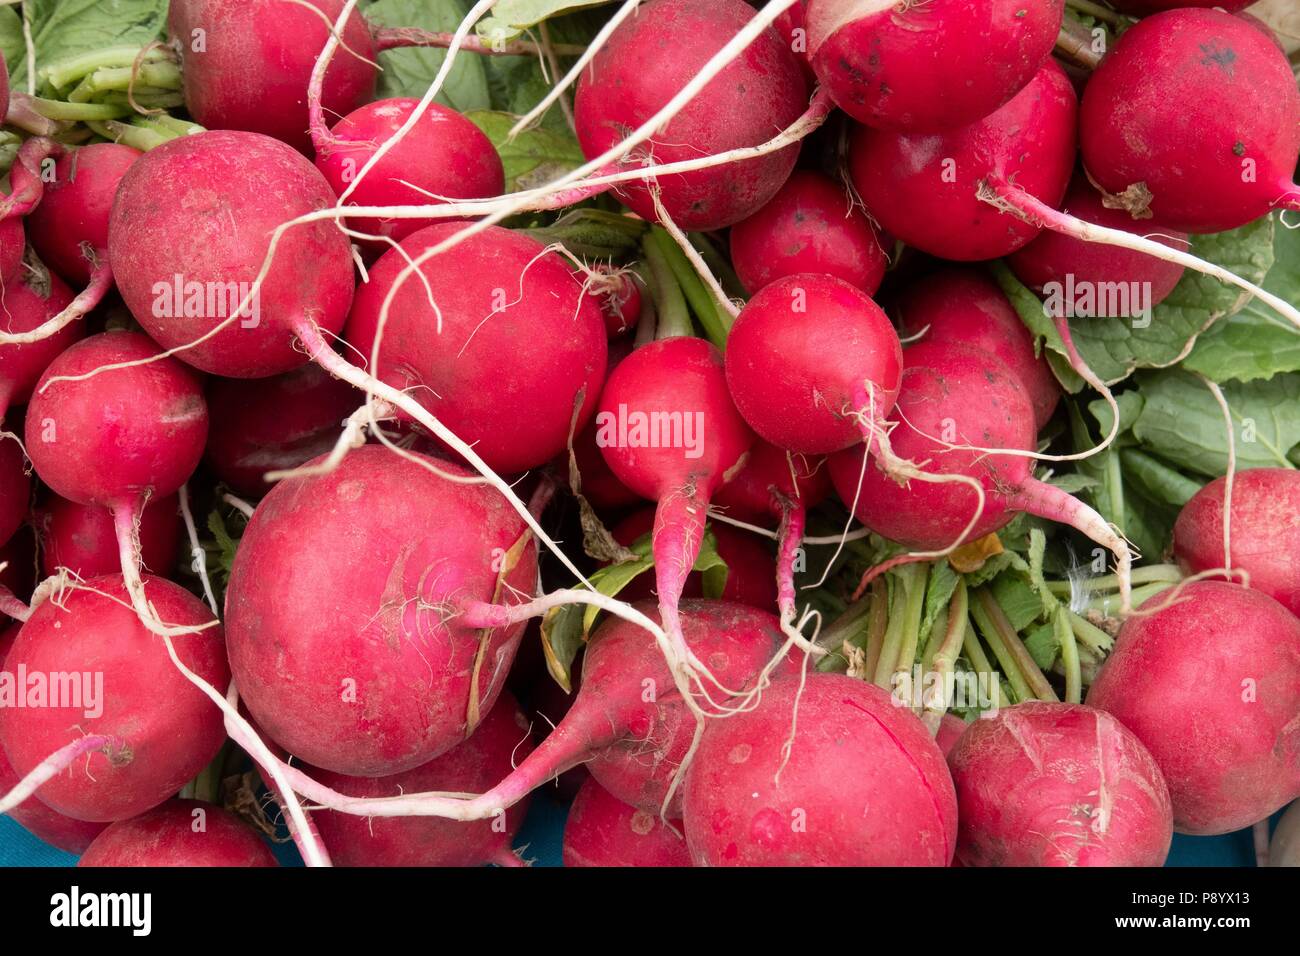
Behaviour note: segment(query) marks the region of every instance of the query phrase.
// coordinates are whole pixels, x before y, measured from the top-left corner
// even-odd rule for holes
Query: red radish
[[[121,575],[99,577],[35,608],[5,660],[6,670],[29,675],[75,675],[73,694],[59,697],[60,706],[0,707],[0,742],[14,771],[24,777],[61,749],[84,739],[108,737],[114,743],[85,752],[40,787],[38,798],[57,812],[85,821],[123,820],[150,809],[171,796],[213,759],[225,738],[221,711],[174,667],[164,644],[139,620]],[[229,679],[221,627],[200,600],[165,579],[146,577],[142,583],[148,601],[167,624],[204,629],[172,637],[178,658],[203,679],[224,691]]]
[[[347,205],[361,206],[428,205],[442,199],[494,198],[504,192],[503,165],[491,141],[476,125],[454,110],[431,102],[415,125],[378,161],[348,195]],[[402,98],[380,100],[363,106],[340,119],[331,129],[328,140],[316,143],[316,164],[340,198],[348,191],[373,154],[404,125],[420,101]],[[399,240],[435,222],[428,219],[388,219],[355,216],[347,221],[348,228],[363,233]],[[347,58],[341,50],[334,62]]]
[[[640,284],[632,273],[623,271],[614,271],[597,267],[598,278],[588,284],[589,294],[596,298],[601,308],[608,336],[613,339],[635,328],[639,320],[642,306],[642,293]]]
[[[530,658],[534,653],[538,662],[531,681],[524,684],[525,712],[532,722],[533,740],[539,745],[565,717],[576,699],[581,679],[582,651],[569,666],[570,690],[566,691],[547,670],[538,635],[531,633],[525,637],[511,674],[511,685],[526,675],[521,673],[520,660],[528,652]],[[551,779],[551,785],[545,788],[546,792],[559,801],[571,802],[590,774],[584,764],[580,764]]]
[[[62,152],[45,182],[42,199],[26,219],[29,239],[42,259],[68,282],[81,286],[95,282],[94,272],[108,269],[108,241],[109,221],[116,189],[127,170],[142,154],[137,149],[114,143],[100,143]]]
[[[328,810],[313,813],[313,819],[335,865],[349,867],[471,867],[488,863],[516,867],[522,865],[511,849],[511,841],[523,821],[528,804],[525,799],[494,818],[466,823],[432,817],[369,818]],[[512,767],[532,750],[528,722],[513,697],[506,691],[468,739],[431,761],[405,772],[375,778],[353,777],[307,768],[309,774],[322,784],[349,796],[377,798],[432,791],[478,793],[510,774]]]
[[[1168,854],[1173,835],[1173,816],[1168,789],[1156,761],[1136,737],[1108,713],[1076,704],[1031,702],[999,710],[993,717],[974,721],[948,756],[959,807],[958,859],[963,866],[1162,866]]]
[[[695,866],[947,866],[952,860],[957,833],[957,803],[943,755],[919,718],[894,704],[887,690],[843,675],[811,674],[803,683],[797,676],[774,680],[755,709],[708,723],[686,779],[683,800],[686,838]]]
[[[594,419],[574,437],[573,451],[581,481],[581,492],[597,511],[610,512],[640,504],[643,500],[639,495],[626,487],[615,475],[605,460],[597,441],[597,427]],[[567,476],[569,467],[567,452],[563,456],[562,467]]]
[[[91,504],[81,504],[53,495],[38,511],[42,571],[47,576],[54,575],[61,568],[67,568],[82,579],[117,572],[120,566],[119,550],[112,513],[106,508]],[[138,529],[141,562],[145,571],[161,576],[169,576],[175,567],[181,538],[181,521],[176,494],[149,500],[141,510]]]
[[[810,86],[817,81],[809,59],[806,13],[807,0],[800,0],[778,16],[772,25],[795,55]]]
[[[208,128],[247,131],[270,135],[302,150],[309,149],[307,88],[312,72],[346,0],[314,0],[308,7],[276,0],[172,0],[168,28],[182,55],[186,107],[194,121]],[[368,24],[355,10],[342,31],[340,48],[324,77],[322,106],[331,115],[345,115],[371,98],[377,76],[375,47]]]
[[[1000,530],[1017,512],[1023,511],[1066,524],[1114,552],[1121,579],[1126,581],[1130,555],[1126,544],[1098,513],[1067,493],[1032,477],[1032,461],[1024,455],[988,454],[980,449],[1034,450],[1036,437],[1033,409],[1022,385],[1007,366],[987,352],[965,345],[936,340],[911,346],[903,353],[907,364],[893,420],[897,425],[889,436],[895,455],[919,463],[931,474],[962,478],[945,482],[913,481],[904,486],[876,467],[863,467],[863,448],[849,449],[830,458],[830,474],[841,499],[871,531],[914,550],[937,551]],[[971,482],[977,480],[984,493],[983,508]]]
[[[1047,0],[1027,4],[1017,0],[935,0],[901,5],[894,0],[809,0],[807,12],[810,59],[819,78],[829,89],[837,105],[856,120],[880,129],[929,132],[953,129],[978,120],[996,110],[1027,85],[1052,52],[1063,22],[1065,0]]]
[[[1281,602],[1294,614],[1300,615],[1300,472],[1286,468],[1261,468],[1235,473],[1232,488],[1232,509],[1228,524],[1231,563],[1224,558],[1224,502],[1227,480],[1224,476],[1209,483],[1185,504],[1174,527],[1174,553],[1184,569],[1194,574],[1227,567],[1249,573],[1249,586]]]
[[[952,713],[944,713],[941,718],[938,731],[935,738],[936,742],[946,757],[950,755],[953,748],[969,726],[966,721]]]
[[[0,572],[0,597],[6,591],[25,607],[35,587],[37,575],[37,557],[36,536],[31,526],[19,528],[17,532],[12,534],[7,543],[0,545],[0,565],[4,565]],[[0,601],[0,625],[4,625],[4,616],[8,616],[4,601]]]
[[[973,269],[950,268],[916,281],[902,295],[895,306],[902,334],[909,339],[919,336],[921,341],[967,344],[996,356],[1018,377],[1033,405],[1035,427],[1040,430],[1051,417],[1061,398],[1061,389],[1045,359],[1036,353],[1033,338],[998,285],[985,275]],[[1034,245],[1053,234],[1044,234]]]
[[[1076,95],[1065,72],[1050,59],[1040,68],[1028,85],[997,111],[964,126],[934,134],[890,132],[863,127],[854,134],[849,157],[851,177],[868,209],[886,231],[920,250],[945,259],[973,261],[1002,257],[1028,244],[1040,229],[979,199],[981,183],[986,180],[1011,181],[1022,190],[1054,207],[1064,195],[1075,163]],[[982,59],[988,52],[975,45]]]
[[[872,410],[877,421],[888,415],[898,393],[902,361],[899,339],[883,310],[863,292],[838,278],[812,274],[785,277],[764,287],[744,308],[729,335],[726,359],[727,384],[744,419],[765,440],[781,448],[804,454],[825,454],[843,449],[862,440],[865,428],[860,416]]]
[[[59,814],[34,796],[9,811],[9,816],[40,840],[68,853],[80,854],[104,828],[106,824],[81,821]],[[6,794],[19,784],[20,777],[12,768],[0,746],[0,794]],[[16,622],[0,634],[0,670],[3,670],[4,661],[21,628]]]
[[[1117,194],[1142,182],[1152,198],[1148,207],[1158,222],[1193,233],[1209,233],[1240,227],[1277,207],[1300,208],[1300,189],[1293,181],[1300,145],[1300,92],[1286,57],[1264,33],[1238,17],[1217,10],[1179,9],[1151,16],[1127,31],[1089,79],[1080,111],[1081,148],[1089,175],[1105,190]]]
[[[274,377],[254,381],[213,378],[205,391],[212,424],[204,457],[217,478],[241,495],[262,496],[269,488],[265,475],[271,471],[292,469],[330,450],[339,436],[343,421],[363,402],[363,394],[312,363]]]
[[[1170,790],[1176,831],[1199,835],[1228,833],[1261,821],[1300,794],[1300,620],[1267,595],[1232,584],[1201,580],[1151,598],[1125,623],[1087,698],[1088,705],[1110,712],[1140,739],[1160,766]]]
[[[20,275],[26,244],[26,238],[23,219],[17,216],[11,216],[0,221],[0,286],[6,286]]]
[[[27,402],[38,379],[52,361],[85,333],[81,323],[71,323],[53,334],[29,343],[0,343],[0,423],[4,420],[7,410]],[[4,283],[0,300],[0,333],[30,333],[60,313],[72,302],[73,294],[58,277],[43,268],[28,272],[25,267],[23,276]]]
[[[589,777],[579,791],[570,808],[564,831],[563,862],[566,867],[689,867],[691,863],[686,844],[680,833],[681,820],[673,822],[677,832],[651,812],[623,803]]]
[[[588,160],[604,154],[658,113],[755,14],[743,0],[650,0],[617,28],[583,73],[576,90],[575,111],[578,139]],[[808,103],[807,88],[797,59],[774,30],[766,30],[729,64],[679,113],[634,154],[634,160],[655,164],[672,163],[762,144],[799,117]],[[626,183],[615,188],[619,198],[643,218],[659,221],[651,191],[657,189],[667,215],[683,230],[710,230],[724,228],[753,214],[774,196],[789,176],[798,155],[797,145],[773,153],[722,166],[688,172],[652,183]],[[673,56],[662,54],[671,45]]]
[[[178,354],[184,361],[206,371],[235,378],[256,378],[287,371],[306,362],[305,354],[295,347],[295,335],[312,322],[328,335],[339,331],[345,321],[353,290],[353,269],[347,240],[332,221],[319,221],[286,230],[281,237],[271,269],[256,295],[251,295],[275,228],[298,216],[335,205],[335,195],[312,163],[279,141],[250,132],[215,131],[177,138],[148,152],[128,169],[119,186],[110,223],[109,254],[119,291],[137,321],[165,350],[189,345],[224,324],[221,331]],[[232,193],[226,186],[237,181],[243,188]],[[272,4],[292,12],[294,4]]]
[[[584,653],[581,686],[566,717],[512,773],[491,790],[466,803],[447,808],[463,819],[481,819],[509,807],[562,772],[584,762],[598,783],[623,802],[659,814],[696,731],[696,716],[681,696],[673,674],[652,635],[638,623],[610,617],[592,635]],[[708,663],[719,684],[738,690],[753,686],[784,641],[776,616],[749,607],[726,602],[689,600],[682,603],[681,619],[684,638],[698,658]],[[467,609],[472,619],[481,613],[484,623],[497,623],[499,616],[491,606]],[[665,808],[670,817],[680,816],[680,789]],[[782,658],[779,667],[793,669],[789,658]],[[648,612],[652,606],[645,603],[633,607]],[[724,704],[715,690],[714,700]]]
[[[716,539],[718,555],[727,563],[728,575],[721,599],[771,611],[776,605],[777,594],[775,581],[776,567],[768,550],[753,534],[715,522],[709,525]],[[620,545],[629,546],[642,536],[652,532],[655,520],[655,509],[642,509],[633,513],[611,529],[611,534]],[[642,574],[627,585],[619,594],[620,600],[633,601],[649,599],[655,594],[651,576]],[[703,575],[693,571],[686,580],[682,596],[686,598],[703,598]]]
[[[766,525],[778,523],[784,514],[785,502],[794,502],[807,509],[814,508],[831,495],[832,489],[824,458],[790,453],[759,439],[753,446],[743,468],[727,483],[720,488],[714,498],[714,504],[729,517],[750,523]]]
[[[607,381],[599,400],[597,443],[615,476],[628,488],[657,503],[652,549],[660,614],[677,660],[673,669],[703,674],[700,663],[684,645],[676,607],[699,552],[709,502],[714,492],[736,472],[755,438],[733,405],[718,350],[704,340],[682,336],[659,340],[640,347],[619,363]]]
[[[278,866],[276,859],[262,838],[235,815],[219,806],[189,799],[173,799],[137,817],[113,823],[96,838],[76,865],[83,868],[158,867],[202,867],[261,868]]]
[[[496,631],[488,638],[448,617],[447,607],[459,600],[493,601],[514,589],[531,593],[536,581],[536,550],[521,520],[495,492],[481,485],[448,481],[423,467],[435,465],[444,474],[465,475],[457,466],[416,456],[411,461],[377,445],[356,449],[330,474],[282,481],[261,501],[241,541],[226,594],[226,620],[232,668],[247,709],[269,736],[291,753],[322,768],[363,777],[410,771],[458,745],[497,699],[524,628],[520,625]]]
[[[1174,9],[1202,7],[1207,8],[1211,7],[1223,9],[1230,12],[1240,10],[1250,5],[1256,0],[1111,0],[1110,5],[1121,12],[1138,15],[1146,15]]]
[[[421,265],[424,282],[413,274],[395,295],[384,329],[376,376],[397,389],[416,389],[413,396],[465,441],[497,472],[518,472],[545,463],[566,447],[578,400],[585,395],[577,423],[580,428],[594,411],[607,360],[606,330],[597,305],[586,295],[565,261],[526,235],[492,226]],[[348,342],[370,361],[384,299],[409,260],[456,234],[465,227],[454,223],[429,227],[406,238],[370,269],[370,281],[359,290],[346,329]],[[426,284],[439,310],[432,310]]]
[[[21,445],[13,436],[0,436],[0,545],[8,542],[22,524],[28,513],[31,496],[31,481],[27,471],[27,463]]]
[[[1137,251],[1087,241],[1046,229],[1035,240],[1008,257],[1008,265],[1021,281],[1041,294],[1052,283],[1058,287],[1097,290],[1116,283],[1123,283],[1141,290],[1133,300],[1134,308],[1150,308],[1164,301],[1177,285],[1185,271],[1182,265],[1161,260]],[[1076,177],[1065,197],[1060,210],[1086,222],[1150,237],[1171,248],[1186,252],[1188,244],[1188,234],[1166,229],[1147,220],[1136,220],[1126,211],[1105,206],[1101,195],[1082,177]]]
[[[845,187],[814,171],[796,171],[773,199],[754,215],[732,227],[730,244],[733,263],[742,284],[753,294],[778,278],[804,273],[821,273],[840,278],[871,296],[878,290],[888,265],[888,255],[874,226],[862,210],[855,207]]]

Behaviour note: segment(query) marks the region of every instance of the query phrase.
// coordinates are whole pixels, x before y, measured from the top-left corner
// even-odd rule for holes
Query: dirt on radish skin
[[[604,323],[598,305],[584,293],[566,261],[527,235],[493,226],[422,264],[423,280],[413,273],[395,295],[383,331],[379,364],[371,373],[398,389],[415,389],[413,395],[496,471],[513,474],[542,464],[566,448],[579,394],[585,395],[577,423],[580,429],[593,413],[606,370],[608,349]],[[370,270],[370,281],[359,290],[345,331],[349,342],[369,364],[385,296],[411,259],[465,228],[455,223],[429,227],[406,238]],[[430,307],[426,282],[439,312]]]
[[[49,337],[30,344],[0,344],[0,425],[3,425],[7,409],[27,403],[39,378],[52,361],[84,335],[84,323],[73,322]],[[35,272],[24,273],[22,280],[5,281],[0,298],[0,330],[9,333],[31,332],[61,312],[72,302],[73,294],[61,279],[43,268]]]
[[[501,195],[505,188],[502,162],[491,141],[476,125],[456,111],[436,103],[430,103],[419,120],[349,192],[348,206],[381,206],[430,205],[442,199],[490,198]],[[404,125],[420,101],[397,97],[369,103],[338,120],[330,132],[335,141],[317,144],[316,164],[339,197],[352,185],[372,155]],[[347,220],[348,228],[364,233],[400,240],[438,220],[355,217]],[[373,243],[375,249],[389,249],[387,244]]]
[[[23,777],[60,749],[85,736],[101,735],[120,740],[122,745],[76,757],[75,770],[58,773],[38,790],[38,799],[56,811],[79,820],[104,822],[130,818],[162,803],[210,762],[226,738],[221,711],[174,666],[163,642],[139,621],[120,575],[106,575],[64,592],[59,600],[42,602],[24,625],[6,659],[4,667],[17,673],[86,675],[81,699],[60,699],[57,706],[0,707],[0,743],[15,773]],[[167,625],[206,626],[204,630],[171,638],[180,661],[223,693],[230,677],[221,627],[200,600],[169,580],[145,576],[145,595]]]
[[[1175,831],[1200,836],[1233,832],[1265,818],[1300,794],[1300,620],[1270,596],[1232,584],[1201,580],[1151,598],[1124,625],[1087,698],[1088,705],[1111,713],[1143,742],[1161,768],[1171,793]]]
[[[1115,283],[1134,290],[1129,314],[1121,317],[1137,317],[1165,300],[1178,284],[1185,271],[1183,266],[1157,259],[1147,254],[1111,245],[1085,241],[1050,230],[1044,230],[1036,239],[1007,258],[1007,263],[1020,280],[1041,295],[1049,285],[1055,284],[1055,293],[1059,296],[1070,281],[1077,290],[1094,293]],[[1061,205],[1061,210],[1088,223],[1149,237],[1175,250],[1188,251],[1188,234],[1163,227],[1149,219],[1136,220],[1125,210],[1106,207],[1100,193],[1082,176],[1076,176]],[[1072,314],[1110,317],[1097,306],[1077,308]]]
[[[319,221],[285,230],[264,283],[242,313],[236,311],[251,293],[276,228],[298,216],[333,206],[337,200],[328,183],[308,160],[283,143],[255,133],[221,130],[180,137],[148,152],[128,169],[119,186],[110,222],[109,252],[119,293],[142,328],[166,350],[189,345],[230,319],[229,325],[202,343],[177,354],[180,359],[202,370],[233,378],[256,378],[281,373],[305,364],[308,359],[296,342],[292,325],[306,318],[328,335],[341,330],[352,300],[354,272],[348,240],[333,221]],[[293,4],[273,4],[286,10],[298,10]]]
[[[730,248],[733,265],[742,284],[752,295],[777,278],[806,273],[834,275],[872,296],[879,288],[890,260],[879,235],[864,210],[855,206],[843,185],[816,171],[801,170],[795,172],[773,199],[752,216],[734,226],[730,234]]]
[[[115,573],[120,569],[120,558],[112,514],[104,507],[80,504],[52,495],[38,510],[37,521],[41,545],[42,572],[49,577],[63,567],[83,578]],[[176,564],[182,531],[177,495],[172,494],[162,498],[150,500],[142,510],[138,527],[142,566],[146,572],[165,577],[170,575]]]
[[[589,161],[614,147],[666,105],[756,13],[744,0],[650,0],[615,30],[579,80],[574,107],[578,139]],[[689,104],[630,157],[630,163],[674,163],[764,143],[796,120],[808,105],[808,93],[799,62],[774,30],[768,29],[711,80]],[[710,169],[688,172],[655,182],[666,212],[681,229],[706,231],[727,227],[753,214],[775,195],[791,173],[798,155],[797,144],[774,153]],[[658,221],[650,184],[618,185],[617,196],[642,218]]]
[[[980,184],[988,178],[1007,180],[1053,207],[1064,197],[1075,163],[1077,99],[1067,75],[1054,61],[1047,60],[1024,89],[996,111],[965,126],[934,134],[909,134],[860,127],[850,141],[849,173],[865,204],[882,228],[911,246],[938,257],[958,261],[975,261],[1002,257],[1028,244],[1041,230],[978,199]]]
[[[201,867],[258,868],[279,866],[265,840],[232,813],[216,805],[190,799],[173,799],[142,815],[112,824],[91,843],[76,865],[81,868],[126,867]]]
[[[994,716],[974,721],[947,755],[960,809],[957,858],[963,866],[1162,866],[1168,854],[1173,835],[1173,815],[1168,789],[1158,766],[1141,742],[1111,715],[1079,704],[1031,702],[1001,709]]]
[[[683,805],[687,843],[696,866],[947,866],[952,859],[957,836],[957,801],[943,755],[923,724],[910,711],[896,706],[885,689],[842,675],[809,674],[803,687],[797,675],[774,680],[756,709],[708,724],[685,781]],[[794,727],[795,734],[786,759],[785,746]]]
[[[1261,468],[1235,473],[1229,526],[1232,569],[1249,573],[1249,587],[1272,597],[1300,616],[1300,472],[1287,468]],[[1185,504],[1173,529],[1173,551],[1182,568],[1194,574],[1230,566],[1224,555],[1223,515],[1227,478],[1218,478],[1204,487]]]
[[[89,282],[97,259],[107,259],[109,222],[116,189],[127,170],[142,154],[139,150],[117,143],[98,143],[65,152],[58,158],[45,181],[41,201],[26,219],[28,236],[41,258],[66,281],[82,286]],[[89,245],[93,258],[87,257],[83,244]]]
[[[681,833],[682,821],[673,821],[677,833],[655,814],[623,803],[590,777],[582,786],[569,809],[564,832],[562,855],[565,867],[689,867],[692,861]]]
[[[809,57],[820,81],[828,87],[837,105],[857,121],[880,129],[932,132],[955,128],[985,117],[1020,92],[1049,57],[1061,29],[1065,0],[1047,0],[1026,4],[1016,0],[939,0],[901,5],[893,0],[809,0],[806,11]]]
[[[825,454],[846,448],[863,440],[863,426],[854,413],[867,413],[867,388],[870,384],[876,419],[887,417],[898,393],[902,362],[900,342],[884,311],[862,291],[833,276],[809,274],[785,277],[768,285],[749,300],[730,333],[726,358],[727,381],[739,412],[760,437],[775,446],[802,454]]]
[[[1106,191],[1120,194],[1133,184],[1143,183],[1150,198],[1149,211],[1161,224],[1195,233],[1211,233],[1239,227],[1280,206],[1300,209],[1300,190],[1293,181],[1300,145],[1300,94],[1287,58],[1267,35],[1244,20],[1218,10],[1178,9],[1148,17],[1126,32],[1090,78],[1080,111],[1081,150],[1089,175]]]
[[[186,107],[193,120],[206,128],[255,132],[273,137],[303,151],[309,150],[307,89],[312,72],[346,0],[313,0],[309,7],[277,0],[171,0],[168,19],[169,35],[178,43],[181,55]],[[367,22],[355,9],[343,28],[338,49],[324,77],[322,104],[327,116],[344,116],[371,99],[377,75],[375,48]]]
[[[424,459],[407,460],[378,445],[354,450],[331,474],[279,482],[259,505],[241,541],[227,590],[226,621],[232,667],[247,709],[271,738],[297,757],[328,770],[360,776],[385,775],[413,769],[458,745],[491,707],[500,692],[523,630],[522,624],[484,634],[458,624],[450,610],[459,599],[494,601],[532,592],[536,579],[536,548],[522,520],[496,492],[482,485],[451,482],[424,469],[422,462],[454,475],[468,474],[456,465]]]
[[[259,497],[270,489],[265,477],[268,471],[292,469],[331,450],[342,429],[342,422],[364,402],[364,394],[312,363],[274,377],[254,381],[212,378],[205,392],[212,423],[204,457],[214,474],[238,494]]]
[[[135,504],[144,494],[155,498],[173,494],[193,473],[201,458],[208,429],[208,415],[198,378],[188,367],[170,358],[101,373],[79,380],[50,382],[56,376],[81,376],[112,364],[158,358],[158,347],[148,336],[126,331],[110,331],[87,338],[63,352],[45,371],[27,408],[27,451],[39,478],[59,495],[76,503],[116,509]]]
[[[1033,405],[1035,426],[1040,430],[1051,417],[1060,401],[1062,391],[1045,358],[1036,353],[1033,338],[998,285],[982,272],[967,268],[949,268],[926,277],[908,287],[897,301],[894,309],[903,336],[918,341],[936,341],[967,344],[996,356],[1018,377]]]

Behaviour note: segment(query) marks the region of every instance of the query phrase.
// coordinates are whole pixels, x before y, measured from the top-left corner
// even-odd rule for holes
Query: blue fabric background
[[[1248,830],[1219,837],[1191,837],[1175,835],[1168,866],[1254,866],[1252,833]],[[545,795],[539,795],[533,802],[528,818],[516,841],[516,847],[526,847],[524,858],[534,860],[536,866],[557,867],[561,865],[561,843],[567,807]],[[74,857],[43,844],[8,817],[0,817],[0,866],[70,866],[76,861]],[[277,854],[285,865],[302,865],[291,843],[276,846]]]

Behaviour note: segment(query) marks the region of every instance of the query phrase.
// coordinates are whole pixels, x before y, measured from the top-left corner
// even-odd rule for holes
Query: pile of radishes
[[[1275,468],[1238,468],[1240,436],[1221,388],[1227,466],[1167,476],[1183,507],[1158,553],[1138,554],[1112,493],[1124,453],[1144,454],[1134,423],[1145,365],[1178,365],[1199,334],[1251,302],[1252,314],[1300,336],[1286,276],[1234,272],[1232,231],[1300,210],[1300,93],[1289,59],[1243,2],[1130,2],[1075,11],[1070,0],[623,0],[506,39],[474,32],[492,4],[478,2],[454,34],[380,28],[352,0],[172,0],[165,42],[143,46],[130,66],[38,63],[31,91],[14,90],[8,195],[0,200],[0,810],[86,866],[263,866],[277,863],[261,833],[293,841],[309,866],[517,866],[529,861],[511,847],[532,798],[569,801],[565,866],[1160,866],[1175,834],[1221,835],[1266,821],[1300,794],[1300,459],[1279,448]],[[459,58],[539,57],[547,82],[526,116],[446,106],[446,78]],[[1172,360],[1094,373],[1100,340],[1125,343],[1201,289],[1232,288],[1236,306],[1212,310]],[[410,96],[375,97],[385,56],[413,45],[445,50],[433,84]],[[1140,315],[1057,307],[1060,289],[1140,293]],[[1273,862],[1295,861],[1293,826],[1280,828]]]

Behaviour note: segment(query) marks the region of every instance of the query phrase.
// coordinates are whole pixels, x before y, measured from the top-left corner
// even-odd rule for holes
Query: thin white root
[[[7,813],[19,806],[32,796],[43,784],[68,767],[80,756],[103,750],[112,759],[113,752],[121,750],[125,745],[119,738],[102,735],[90,735],[81,738],[61,748],[28,773],[6,794],[0,798],[0,815]]]
[[[184,484],[178,491],[179,506],[189,543],[193,569],[201,581],[206,601],[215,616],[220,616],[220,611],[211,584],[207,569],[206,553],[199,540],[189,501],[188,484]]]
[[[266,473],[264,478],[269,484],[290,479],[322,476],[331,473],[338,467],[349,452],[365,444],[367,430],[376,429],[379,422],[393,420],[396,416],[396,411],[389,403],[368,397],[366,402],[355,411],[345,420],[343,429],[336,443],[326,458],[318,463],[285,470],[277,470]]]

